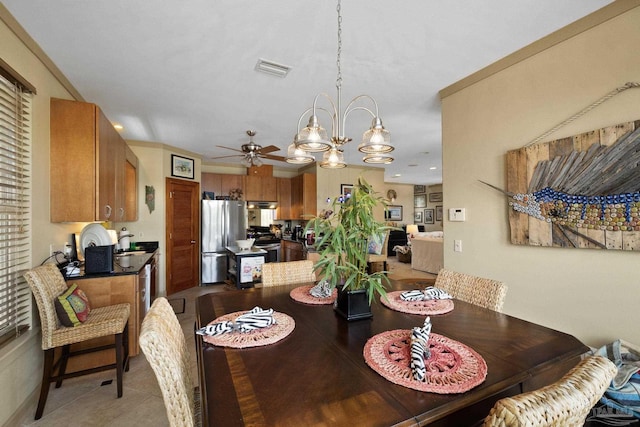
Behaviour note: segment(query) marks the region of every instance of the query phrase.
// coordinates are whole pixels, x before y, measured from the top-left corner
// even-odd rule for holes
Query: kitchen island
[[[228,262],[228,268],[227,277],[230,284],[235,286],[239,289],[254,287],[254,284],[261,281],[261,267],[266,261],[267,251],[256,247],[246,250],[241,249],[236,246],[230,246],[225,248],[227,252]]]

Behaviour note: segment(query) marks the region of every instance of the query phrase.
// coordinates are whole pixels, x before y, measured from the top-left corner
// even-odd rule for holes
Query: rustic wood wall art
[[[637,120],[545,143],[540,143],[508,152],[506,156],[507,182],[505,194],[510,197],[509,223],[512,243],[522,245],[629,250],[640,250],[640,120]]]

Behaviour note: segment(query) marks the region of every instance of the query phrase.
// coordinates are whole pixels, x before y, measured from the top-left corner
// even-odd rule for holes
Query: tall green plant
[[[376,294],[385,295],[385,287],[389,282],[386,271],[380,271],[372,273],[367,273],[367,256],[368,242],[370,238],[381,236],[393,227],[389,227],[374,218],[374,208],[380,205],[386,206],[386,201],[374,191],[370,184],[360,177],[353,189],[350,197],[345,200],[337,199],[333,200],[330,209],[308,222],[306,229],[313,229],[316,237],[314,246],[320,255],[320,259],[314,266],[330,283],[333,288],[342,285],[342,290],[351,290],[366,289],[370,304]]]

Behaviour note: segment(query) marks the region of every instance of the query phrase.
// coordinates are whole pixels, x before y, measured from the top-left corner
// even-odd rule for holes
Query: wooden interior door
[[[167,252],[166,259],[167,265],[166,280],[167,296],[172,294],[199,285],[199,202],[200,198],[199,183],[171,178],[166,178],[166,187],[167,225],[166,232]]]

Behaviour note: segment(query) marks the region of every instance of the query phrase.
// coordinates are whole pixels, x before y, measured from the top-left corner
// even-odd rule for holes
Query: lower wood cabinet
[[[135,274],[119,275],[103,277],[72,279],[67,282],[69,286],[75,283],[84,291],[89,300],[91,307],[100,307],[122,303],[130,303],[129,332],[129,353],[130,357],[138,355],[140,351],[138,343],[141,324],[145,314],[145,309],[143,300],[145,296],[144,283],[139,282],[139,275]],[[115,362],[114,350],[110,349],[104,351],[87,354],[70,359],[68,371],[72,371],[89,368]],[[113,343],[113,336],[99,338],[72,346],[75,349],[79,349]]]
[[[306,259],[306,255],[304,247],[302,242],[295,241],[289,240],[281,240],[281,258],[283,262],[303,260]]]

